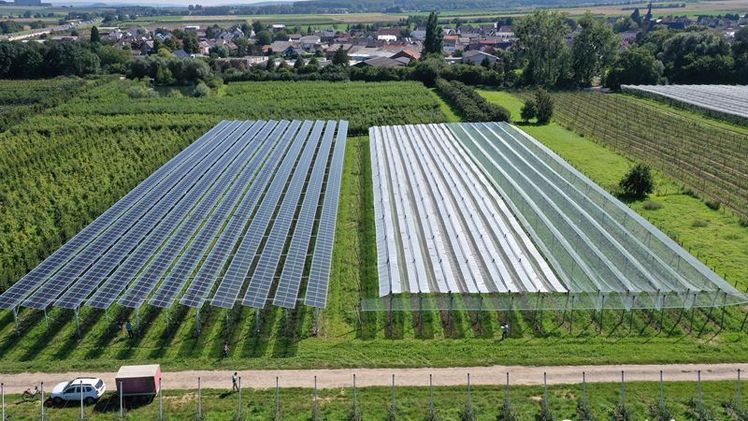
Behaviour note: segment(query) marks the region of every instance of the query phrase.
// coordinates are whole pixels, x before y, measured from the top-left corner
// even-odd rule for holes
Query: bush
[[[692,418],[699,421],[709,421],[716,420],[716,418],[712,412],[700,401],[691,398],[687,403],[689,409],[688,411],[691,417]]]
[[[130,97],[135,99],[142,98],[146,98],[155,97],[159,95],[151,88],[147,88],[144,86],[132,86],[127,89],[127,93]]]
[[[648,194],[652,192],[654,188],[653,178],[649,167],[643,163],[638,163],[628,171],[620,181],[619,184],[620,189],[623,196],[635,199],[643,199]]]
[[[196,97],[202,97],[209,96],[211,93],[211,89],[205,83],[201,81],[196,86],[193,91],[193,95]]]
[[[466,120],[475,122],[496,121],[505,121],[509,122],[511,120],[509,111],[502,107],[488,102],[470,87],[460,82],[456,81],[449,82],[443,79],[436,79],[436,91],[461,114]]]
[[[357,403],[354,403],[351,407],[347,415],[346,420],[347,421],[362,421],[363,419],[361,410]]]
[[[543,89],[538,89],[535,94],[536,115],[538,123],[543,125],[549,123],[552,117],[554,104],[553,99],[549,93]]]
[[[389,405],[386,420],[389,421],[396,421],[397,417],[397,407],[395,403],[394,402]]]
[[[721,206],[721,202],[719,201],[706,200],[704,203],[706,204],[706,206],[713,210],[719,210]]]
[[[535,118],[537,115],[537,109],[535,101],[531,99],[527,99],[521,109],[521,117],[525,122],[529,122],[529,120]]]
[[[423,419],[426,421],[440,421],[440,419],[433,405],[429,405],[429,408],[426,417]]]

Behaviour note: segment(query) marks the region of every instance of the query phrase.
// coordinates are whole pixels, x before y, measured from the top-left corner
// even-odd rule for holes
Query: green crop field
[[[372,125],[447,121],[456,118],[433,92],[416,83],[368,83],[289,82],[227,84],[216,97],[200,98],[164,96],[135,99],[128,95],[132,82],[113,81],[87,90],[78,97],[15,126],[0,136],[0,155],[3,201],[0,236],[3,281],[14,281],[180,149],[223,118],[349,118],[352,136],[346,154],[328,307],[316,319],[313,310],[303,307],[288,312],[272,306],[259,313],[241,306],[228,312],[207,306],[200,312],[202,334],[196,337],[196,311],[181,306],[169,311],[146,307],[138,314],[118,306],[106,312],[83,308],[79,338],[72,312],[53,308],[48,314],[22,310],[17,333],[11,313],[0,314],[0,372],[38,370],[114,369],[124,363],[158,361],[168,370],[194,368],[273,368],[460,366],[500,364],[594,364],[617,363],[727,362],[748,360],[748,336],[743,325],[745,313],[738,309],[681,311],[587,312],[426,312],[419,317],[415,312],[394,313],[391,322],[387,314],[358,312],[359,300],[377,295],[376,257],[367,127]],[[646,212],[638,202],[631,205],[731,280],[738,278],[745,287],[747,231],[732,214],[708,209],[700,200],[678,193],[677,184],[658,174],[658,193],[651,199],[661,203],[661,209]],[[525,128],[609,190],[631,162],[596,143],[578,137],[556,125]],[[117,321],[127,317],[137,321],[137,337],[128,340],[117,328]],[[516,111],[518,101],[509,95],[489,96]],[[510,319],[513,337],[501,341],[500,325]],[[229,340],[232,351],[228,358],[221,358],[223,340]],[[686,210],[706,222],[697,224],[680,214]]]
[[[239,395],[225,390],[202,390],[201,405],[204,418],[210,420],[265,420],[274,419],[276,400],[275,390],[244,390],[241,399],[241,415],[245,418],[239,418]],[[737,395],[736,383],[724,381],[702,383],[703,407],[710,420],[729,421],[740,420],[745,413],[735,413],[730,405]],[[624,404],[633,420],[654,419],[654,408],[659,403],[660,392],[658,383],[626,382]],[[665,407],[675,419],[699,419],[694,411],[698,405],[698,389],[695,383],[674,382],[664,384]],[[425,420],[429,406],[429,389],[425,387],[396,387],[394,395],[397,419],[410,420]],[[314,406],[313,389],[280,389],[277,397],[279,411],[283,420],[311,420]],[[357,388],[356,401],[363,420],[387,420],[392,400],[392,389],[384,387]],[[478,421],[496,420],[505,402],[505,387],[471,387],[469,400]],[[556,419],[578,419],[577,406],[584,394],[582,385],[548,386],[548,405]],[[467,387],[434,387],[432,391],[434,408],[440,420],[459,420],[468,400]],[[596,419],[613,419],[614,409],[622,399],[620,384],[588,384],[587,393],[588,406]],[[349,388],[317,390],[317,402],[321,419],[336,420],[346,419],[351,410],[353,391]],[[519,420],[531,420],[538,413],[544,392],[541,386],[512,386],[509,391],[509,406]],[[165,419],[196,419],[198,402],[196,390],[168,390],[163,397]],[[94,421],[119,419],[119,402],[114,394],[106,396],[95,405],[83,408],[86,419]],[[30,420],[41,411],[38,402],[21,402],[18,396],[7,396],[8,414],[13,420]],[[158,397],[154,403],[127,408],[125,420],[158,419]],[[63,408],[46,408],[54,420],[69,421],[80,419],[80,408],[74,402]]]
[[[748,172],[745,164],[748,160],[748,135],[742,127],[731,128],[684,116],[629,96],[584,92],[564,92],[554,94],[556,105],[556,120],[565,127],[584,136],[590,137],[633,158],[644,161],[680,182],[712,203],[715,207],[726,206],[748,221]]]

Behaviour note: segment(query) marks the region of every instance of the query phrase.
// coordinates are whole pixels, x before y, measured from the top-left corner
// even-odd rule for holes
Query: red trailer
[[[161,377],[161,372],[160,365],[154,364],[155,365],[122,366],[119,370],[116,376],[116,383],[117,393],[125,397],[138,396],[153,398],[160,391]]]

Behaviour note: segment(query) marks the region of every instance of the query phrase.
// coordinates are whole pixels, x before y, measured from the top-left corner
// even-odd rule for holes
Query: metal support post
[[[159,421],[163,421],[164,420],[163,395],[162,380],[163,379],[159,378]]]
[[[663,407],[664,407],[664,401],[665,403],[664,394],[664,383],[663,372],[664,371],[660,370],[660,406]]]
[[[1,402],[2,408],[2,418],[0,418],[2,421],[6,421],[5,399],[5,397],[4,384],[0,382],[0,394],[2,397],[2,404]]]
[[[242,415],[243,408],[242,405],[242,390],[241,375],[238,379],[238,411],[239,419],[241,419]],[[316,381],[315,379],[315,383],[316,385]]]
[[[275,412],[276,416],[281,413],[280,412],[280,408],[279,391],[279,379],[280,378],[276,377],[275,398]]]
[[[197,401],[198,420],[202,420],[203,419],[202,412],[201,389],[201,379],[199,376],[197,379],[197,393],[198,403]]]
[[[429,374],[429,411],[433,413],[434,408],[433,399],[433,391],[432,374]]]
[[[586,378],[586,374],[583,370],[582,375],[582,380],[583,392],[582,390],[583,396],[583,400],[586,404],[588,401],[588,396]]]
[[[544,388],[543,402],[547,407],[548,403],[548,399],[547,380],[547,374],[545,371],[543,375],[544,379],[543,382]]]
[[[621,372],[621,405],[625,405],[625,374],[623,370]]]
[[[84,420],[84,411],[83,402],[84,404],[83,395],[83,380],[80,380],[79,392],[80,402],[80,420]]]
[[[119,384],[119,417],[121,420],[124,419],[124,402],[123,397],[124,393],[123,384],[121,381]]]
[[[45,416],[45,409],[44,388],[44,384],[42,381],[40,384],[40,388],[41,394],[40,392],[41,414],[41,420],[43,421],[46,419]]]
[[[703,405],[702,383],[701,385],[701,370],[697,370],[698,393],[698,402]]]
[[[741,369],[737,369],[737,389],[736,404],[737,404],[739,408],[741,404]]]

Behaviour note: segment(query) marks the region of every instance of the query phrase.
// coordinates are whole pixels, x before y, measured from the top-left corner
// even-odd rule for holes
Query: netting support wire
[[[602,294],[601,299],[600,312],[599,319],[598,334],[602,333],[603,325],[603,320],[605,300],[605,294]]]
[[[744,312],[746,313],[742,323],[741,324],[740,331],[742,331],[744,329],[745,325],[748,320],[748,311]]]
[[[727,293],[723,291],[723,295],[722,310],[719,324],[719,328],[717,334],[721,332],[723,329],[726,310],[726,305]]]
[[[394,294],[390,293],[389,299],[388,314],[388,319],[387,323],[388,325],[388,329],[391,333],[392,329],[393,319],[393,306]]]

